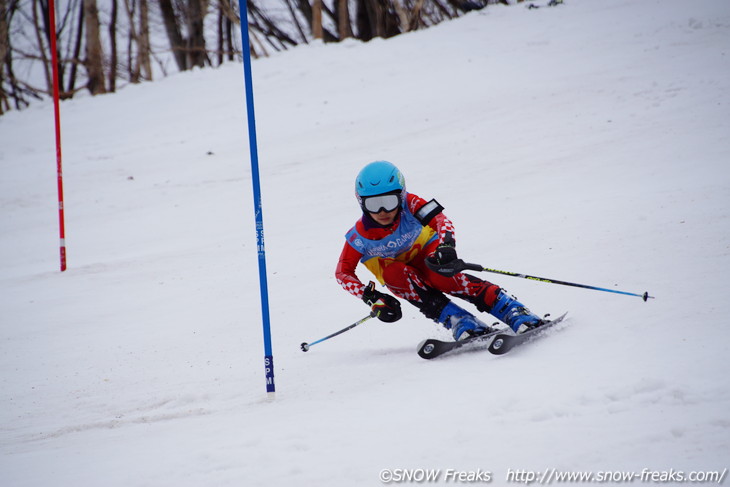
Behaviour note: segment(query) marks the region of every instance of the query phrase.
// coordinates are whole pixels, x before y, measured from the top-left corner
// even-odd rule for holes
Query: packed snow
[[[306,45],[253,63],[276,395],[266,396],[262,323],[242,66],[183,73],[158,82],[127,87],[115,95],[72,99],[61,104],[68,271],[59,271],[53,104],[44,101],[0,119],[0,486],[374,486],[422,471],[436,472],[435,484],[523,483],[547,472],[721,472],[730,466],[730,334],[727,315],[730,245],[730,2],[723,0],[568,0],[555,8],[492,7],[428,29],[385,40]],[[364,317],[369,309],[338,286],[333,271],[348,229],[359,216],[353,180],[364,163],[387,158],[402,169],[410,192],[439,201],[454,224],[460,258],[494,268],[655,296],[653,300],[482,273],[482,277],[505,287],[538,314],[570,312],[567,320],[546,337],[500,357],[475,349],[426,362],[414,353],[421,339],[450,336],[405,302],[403,319],[393,325],[372,320],[302,353],[299,343],[317,340]]]

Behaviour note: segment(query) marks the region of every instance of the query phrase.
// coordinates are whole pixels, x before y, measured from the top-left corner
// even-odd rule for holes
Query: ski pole
[[[373,312],[368,315],[352,324],[344,328],[325,337],[310,343],[304,342],[301,345],[302,351],[307,352],[311,346],[329,339],[341,334],[359,325],[376,316],[377,315]]]
[[[483,271],[542,282],[569,286],[581,288],[608,292],[632,296],[640,297],[646,302],[649,298],[654,299],[654,296],[650,296],[647,292],[640,294],[604,288],[582,284],[573,283],[554,279],[534,276],[489,268],[476,264],[466,263],[462,261],[455,266],[455,267],[465,270]]]

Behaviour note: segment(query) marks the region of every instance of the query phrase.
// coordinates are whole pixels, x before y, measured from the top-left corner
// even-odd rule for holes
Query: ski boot
[[[508,325],[516,334],[520,334],[537,327],[543,323],[543,320],[529,311],[526,307],[515,298],[506,294],[503,289],[499,294],[490,312],[494,316]]]
[[[444,325],[445,328],[451,330],[455,341],[457,341],[475,335],[485,334],[491,331],[491,329],[478,320],[475,316],[453,303],[449,302],[441,311],[440,315],[436,321]]]

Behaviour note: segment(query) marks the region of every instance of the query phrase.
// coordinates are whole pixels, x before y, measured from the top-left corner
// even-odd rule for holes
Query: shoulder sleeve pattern
[[[337,281],[344,289],[357,298],[362,299],[365,286],[357,276],[355,271],[362,254],[353,248],[349,243],[345,243],[338,262],[335,272],[335,276]]]

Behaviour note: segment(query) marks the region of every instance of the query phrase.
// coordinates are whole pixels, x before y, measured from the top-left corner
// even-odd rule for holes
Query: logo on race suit
[[[363,254],[374,257],[375,256],[379,257],[392,258],[405,251],[411,248],[420,234],[420,229],[412,231],[397,236],[393,235],[389,237],[387,241],[378,245],[373,245],[373,241]]]

